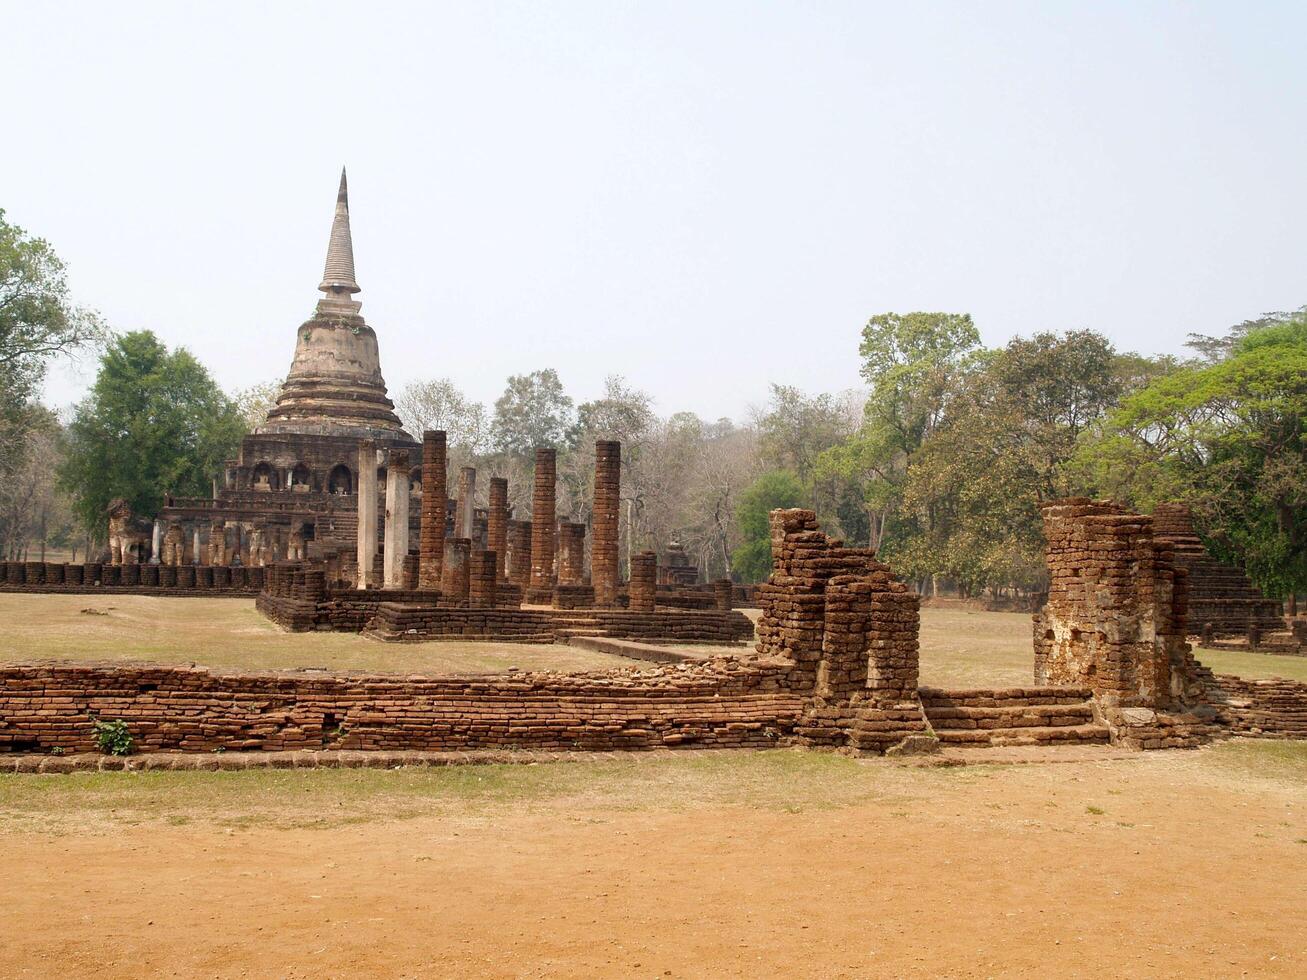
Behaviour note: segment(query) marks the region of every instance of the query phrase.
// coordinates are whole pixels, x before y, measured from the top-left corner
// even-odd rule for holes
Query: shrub
[[[97,746],[105,755],[122,756],[130,754],[133,748],[133,739],[124,720],[109,721],[95,720],[94,733]]]

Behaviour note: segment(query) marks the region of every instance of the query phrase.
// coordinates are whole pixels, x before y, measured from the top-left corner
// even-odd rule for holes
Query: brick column
[[[732,609],[733,601],[733,586],[730,579],[718,579],[713,584],[715,604],[718,610],[728,610]]]
[[[598,440],[595,445],[596,456],[591,555],[591,580],[595,590],[596,606],[615,606],[619,582],[618,543],[620,508],[620,441]]]
[[[496,553],[489,550],[475,550],[470,553],[468,577],[469,583],[469,606],[487,609],[496,605]]]
[[[634,612],[653,612],[655,607],[656,585],[657,555],[652,551],[645,551],[631,556],[631,577],[629,587],[629,609]]]
[[[450,605],[465,606],[469,603],[469,560],[471,548],[471,540],[464,538],[454,538],[446,540],[446,552],[444,558],[442,586],[442,600]]]
[[[441,587],[446,517],[447,485],[447,459],[446,432],[437,430],[428,430],[423,433],[422,494],[420,514],[419,550],[420,554],[418,588],[425,590],[437,590]]]
[[[491,478],[489,482],[489,502],[487,524],[488,549],[496,554],[496,581],[504,581],[506,577],[508,520],[508,481],[504,478]]]
[[[404,562],[408,549],[409,525],[408,517],[409,505],[409,485],[408,481],[409,459],[409,450],[391,448],[387,454],[387,471],[386,504],[384,535],[384,588],[389,589],[402,589]]]
[[[560,526],[559,554],[557,580],[559,584],[572,585],[579,585],[583,583],[584,575],[584,546],[585,524],[564,521]]]
[[[532,527],[530,588],[548,591],[554,585],[555,532],[556,528],[556,451],[551,448],[537,448],[535,458]]]
[[[508,552],[505,565],[507,578],[510,583],[524,590],[529,586],[531,566],[532,521],[509,520],[507,530],[507,546]]]
[[[474,534],[476,471],[475,467],[461,467],[459,477],[455,523],[455,537],[472,539]]]

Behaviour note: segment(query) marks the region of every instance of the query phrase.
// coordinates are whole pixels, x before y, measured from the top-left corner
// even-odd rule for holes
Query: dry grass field
[[[500,977],[1307,976],[1307,743],[1237,741],[1196,751],[1130,755],[1034,751],[1013,761],[945,769],[800,751],[585,756],[554,763],[391,770],[275,770],[0,776],[0,976]],[[245,667],[311,664],[388,669],[494,669],[497,663],[562,666],[551,658],[583,655],[564,647],[466,651],[443,644],[391,647],[341,635],[289,636],[265,626],[247,601],[0,597],[4,661],[39,656],[136,657]],[[923,681],[936,684],[1026,683],[1029,670],[1027,616],[927,609],[923,624]],[[1291,677],[1300,659],[1226,654]],[[107,618],[80,615],[87,605],[115,607]]]
[[[207,599],[130,596],[21,595],[0,593],[0,663],[49,658],[91,660],[131,659],[164,662],[194,662],[207,666],[237,669],[271,669],[293,667],[366,670],[477,673],[499,671],[514,665],[521,669],[591,670],[634,665],[631,660],[561,645],[455,643],[385,644],[348,634],[294,634],[283,632],[255,611],[253,599]],[[921,683],[941,687],[1030,684],[1032,663],[1029,615],[928,607],[922,610]],[[1252,677],[1278,676],[1307,681],[1307,658],[1205,650],[1198,654],[1214,670]],[[686,649],[703,654],[741,652],[741,648],[697,646]]]

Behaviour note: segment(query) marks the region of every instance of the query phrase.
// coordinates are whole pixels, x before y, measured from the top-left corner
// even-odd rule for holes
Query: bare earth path
[[[545,764],[394,770],[279,770],[0,776],[0,977],[798,976],[1031,976],[1307,976],[1307,743],[1246,742],[1118,759],[1031,750],[1035,762],[933,769],[796,751],[630,755]],[[267,627],[244,600],[0,596],[0,662],[51,656],[187,660],[232,667],[325,666],[413,670],[602,666],[631,662],[562,648],[431,644],[391,647],[346,636],[290,636]],[[922,627],[922,682],[945,686],[1029,683],[1029,620],[1024,615],[926,609]],[[1303,677],[1307,658],[1201,653],[1218,671]],[[117,605],[108,617],[82,616],[80,607]]]
[[[1188,753],[1162,753],[1111,762],[921,769],[808,753],[716,754],[461,770],[115,774],[0,778],[0,891],[4,895],[0,971],[3,976],[760,976],[1302,976],[1307,968],[1307,747],[1245,743]]]

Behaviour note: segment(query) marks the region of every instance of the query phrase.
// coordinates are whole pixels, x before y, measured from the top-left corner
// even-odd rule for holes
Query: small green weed
[[[96,720],[94,726],[94,734],[97,746],[104,754],[116,756],[124,756],[130,754],[133,748],[133,739],[124,720],[119,719],[112,721]]]

